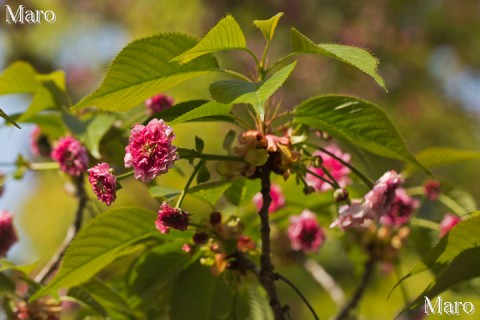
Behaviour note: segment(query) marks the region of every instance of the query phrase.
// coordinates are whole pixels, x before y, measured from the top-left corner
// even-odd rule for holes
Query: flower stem
[[[363,181],[370,189],[374,187],[374,182],[367,177],[356,168],[331,152],[322,147],[314,145],[309,143],[305,143],[306,145],[319,150],[329,155],[337,160],[347,167]]]
[[[187,193],[190,186],[201,167],[203,164],[204,166],[204,161],[203,159],[198,162],[199,163],[195,166],[194,170],[191,175],[180,195],[179,199],[178,199],[175,207],[179,209]]]
[[[117,181],[118,180],[122,180],[131,176],[134,175],[134,171],[133,170],[128,172],[127,172],[123,174],[116,176]]]
[[[279,300],[277,289],[275,283],[275,274],[270,255],[271,255],[270,246],[270,235],[269,214],[268,210],[272,200],[270,194],[271,185],[270,176],[271,170],[268,163],[260,168],[261,172],[261,192],[263,200],[262,206],[259,212],[261,223],[261,229],[260,227],[262,246],[262,250],[260,260],[260,271],[259,280],[269,296],[270,301],[270,305],[273,311],[275,320],[282,320],[286,319],[284,310]]]
[[[349,319],[349,315],[352,310],[356,308],[364,294],[367,286],[373,274],[375,264],[375,260],[372,256],[368,260],[365,265],[365,270],[361,280],[357,288],[352,296],[350,300],[342,309],[336,318],[338,320]]]
[[[312,314],[314,318],[314,319],[319,320],[319,318],[314,309],[307,299],[306,298],[301,292],[290,280],[283,276],[277,273],[275,275],[277,279],[281,280],[291,287],[297,294],[307,306]]]
[[[44,170],[48,170],[59,169],[59,164],[56,162],[42,162],[38,163],[29,163],[28,166],[30,170],[39,171]]]
[[[253,81],[246,76],[240,73],[233,70],[227,69],[219,69],[216,71],[218,71],[229,74],[246,81],[251,82]]]
[[[306,172],[327,183],[335,189],[337,188],[337,184],[319,175],[308,169],[306,169]]]

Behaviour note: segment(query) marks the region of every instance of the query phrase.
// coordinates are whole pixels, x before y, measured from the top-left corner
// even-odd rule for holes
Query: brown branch
[[[363,274],[362,278],[356,290],[352,296],[350,300],[342,309],[336,318],[338,320],[342,320],[349,319],[350,312],[357,307],[357,306],[364,294],[367,286],[373,274],[375,263],[375,259],[371,257],[368,260],[365,265],[365,270]]]
[[[263,200],[263,203],[259,213],[261,221],[261,226],[260,233],[261,231],[262,250],[260,260],[260,272],[259,279],[261,284],[267,292],[270,300],[269,302],[276,320],[286,320],[285,311],[280,302],[279,299],[275,282],[275,275],[273,266],[271,261],[270,240],[269,209],[272,200],[270,194],[270,189],[271,185],[270,176],[271,170],[268,163],[260,168],[261,172],[261,192]]]
[[[84,179],[83,174],[77,178],[74,179],[76,190],[76,196],[78,199],[78,204],[77,209],[75,215],[75,220],[69,228],[66,236],[62,244],[57,250],[55,254],[36,276],[34,280],[40,284],[45,284],[51,276],[58,268],[63,257],[68,247],[79,231],[81,227],[83,219],[83,213],[86,207],[88,199],[85,191],[84,184]]]

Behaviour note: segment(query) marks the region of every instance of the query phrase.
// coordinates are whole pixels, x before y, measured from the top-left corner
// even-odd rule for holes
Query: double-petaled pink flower
[[[403,183],[403,179],[396,171],[392,170],[385,173],[375,184],[372,190],[367,193],[364,197],[365,203],[364,201],[365,206],[370,212],[373,218],[378,221],[381,216],[385,215],[389,212],[394,201],[396,196],[396,191]]]
[[[285,198],[282,192],[282,191],[281,187],[275,184],[272,184],[270,190],[271,202],[269,208],[269,213],[272,213],[278,210],[285,205]],[[261,193],[257,193],[254,197],[253,200],[259,212],[262,207],[263,203],[263,198]]]
[[[125,150],[126,154],[124,159],[125,167],[133,167],[135,178],[147,183],[160,174],[166,173],[171,168],[178,157],[176,153],[176,147],[172,145],[172,141],[175,137],[173,130],[170,126],[166,125],[163,120],[153,119],[146,125],[137,125],[132,129],[128,144]]]
[[[315,214],[308,210],[304,210],[300,215],[290,217],[290,225],[288,229],[288,236],[291,242],[292,249],[298,251],[303,251],[304,253],[308,253],[317,251],[323,243],[325,239],[325,235],[322,229],[318,223]]]
[[[189,224],[189,213],[178,208],[172,208],[167,202],[163,202],[158,212],[157,219],[155,223],[157,229],[163,234],[167,233],[171,228],[176,229],[182,231],[186,231]]]
[[[355,199],[348,205],[344,205],[340,206],[338,218],[330,225],[330,228],[337,227],[337,226],[344,230],[351,228],[357,228],[361,226],[364,222],[366,220],[371,218],[368,210],[360,200]]]
[[[444,217],[442,221],[440,223],[440,237],[442,237],[446,234],[455,226],[459,223],[461,222],[461,218],[453,214],[447,213]]]
[[[419,202],[415,199],[407,194],[404,188],[398,188],[395,192],[395,198],[392,204],[390,209],[386,215],[381,216],[380,221],[383,224],[387,225],[400,226],[408,222],[416,209],[419,207]]]
[[[430,200],[435,201],[433,200],[437,200],[441,192],[441,185],[440,181],[436,180],[430,180],[426,182],[425,181],[424,188],[425,196]]]
[[[159,94],[150,98],[145,101],[145,105],[147,109],[149,115],[153,115],[160,112],[165,110],[173,106],[174,102],[173,98],[163,94]]]
[[[59,140],[54,148],[51,153],[51,158],[58,162],[62,171],[70,175],[75,176],[79,176],[88,169],[88,154],[86,148],[82,146],[80,142],[70,136],[67,136],[60,139]]]
[[[0,256],[6,256],[8,251],[15,242],[17,242],[17,235],[13,225],[13,215],[8,211],[4,210],[0,212]]]
[[[312,155],[320,157],[322,160],[321,164],[331,175],[338,183],[342,189],[351,183],[351,181],[349,177],[350,169],[334,157],[322,151],[317,151]],[[332,186],[328,183],[311,174],[307,173],[306,178],[307,183],[315,188],[316,191],[324,192],[332,189]],[[324,148],[329,152],[345,162],[349,162],[351,157],[350,154],[344,153],[341,150],[336,144],[332,144]],[[322,177],[327,180],[331,180],[322,168],[309,167],[309,170]]]
[[[111,173],[110,166],[106,163],[101,163],[89,169],[88,168],[89,176],[89,181],[91,184],[94,192],[99,200],[103,202],[108,206],[115,201],[116,197],[116,188],[117,180],[115,176]]]

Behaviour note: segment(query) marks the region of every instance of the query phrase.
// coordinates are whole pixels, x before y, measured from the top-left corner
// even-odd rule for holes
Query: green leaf
[[[209,171],[205,163],[204,162],[202,166],[201,166],[197,175],[197,184],[200,184],[209,181],[211,176]]]
[[[291,28],[291,43],[293,52],[297,53],[318,54],[333,58],[348,64],[362,71],[372,77],[380,86],[386,90],[385,84],[383,78],[377,73],[378,59],[373,56],[367,51],[363,49],[355,47],[335,44],[315,44],[304,35],[294,28]]]
[[[444,147],[434,147],[425,149],[416,154],[415,157],[426,167],[430,169],[435,167],[451,165],[467,161],[474,160],[480,160],[480,151],[466,150]],[[411,173],[415,172],[417,168],[411,165],[407,165],[405,169],[406,172]]]
[[[243,206],[248,203],[251,202],[256,193],[260,192],[261,187],[260,186],[260,182],[257,178],[253,180],[244,178],[237,178],[233,183],[229,189],[224,194],[228,201],[232,204],[236,206]]]
[[[132,270],[128,278],[128,288],[131,298],[131,304],[136,306],[141,305],[145,308],[151,308],[156,305],[165,293],[166,289],[174,282],[176,278],[193,260],[189,255],[181,251],[182,243],[168,243],[155,248],[142,257]]]
[[[208,268],[196,263],[183,272],[177,277],[177,281],[173,285],[173,291],[170,304],[170,319],[175,320],[180,320],[191,319],[194,314],[196,320],[227,319],[232,319],[233,301],[233,291],[227,286],[223,277],[214,277]]]
[[[100,114],[93,117],[89,122],[84,136],[81,136],[82,140],[84,140],[85,145],[93,156],[94,157],[100,160],[101,156],[99,149],[100,141],[112,126],[116,118],[112,115],[104,114]]]
[[[8,122],[12,124],[16,127],[20,129],[22,128],[12,119],[0,108],[0,117],[1,117],[7,121]]]
[[[229,130],[224,139],[222,146],[225,151],[230,152],[234,141],[237,136],[236,132],[233,130]]]
[[[22,62],[14,62],[7,68],[3,72],[0,76],[0,95],[8,94],[23,93],[34,93],[37,89],[39,83],[36,78],[37,74],[35,70],[28,63]]]
[[[67,129],[63,120],[62,119],[62,115],[58,113],[49,113],[47,114],[37,114],[31,117],[24,122],[29,123],[33,123],[39,126],[42,132],[43,133],[53,138],[59,138],[65,135]]]
[[[228,188],[232,185],[232,181],[216,181],[218,182],[213,182],[201,184],[189,189],[188,194],[192,195],[201,199],[205,201],[213,207],[214,207],[223,195]]]
[[[170,60],[182,63],[187,63],[196,58],[206,54],[220,51],[236,49],[246,49],[246,41],[243,32],[238,24],[232,16],[228,15],[217,23],[194,47]]]
[[[176,189],[163,186],[155,186],[150,188],[149,189],[149,193],[151,197],[160,198],[167,200],[165,201],[170,201],[177,197],[181,192],[181,190]]]
[[[210,93],[213,99],[219,102],[229,104],[234,104],[243,103],[252,105],[263,121],[264,117],[264,110],[267,99],[271,96],[282,86],[293,70],[296,64],[296,60],[294,62],[284,67],[273,74],[270,78],[259,83],[253,83],[240,80],[225,80],[214,82],[210,87]]]
[[[157,234],[154,224],[155,218],[155,213],[142,208],[132,207],[124,207],[122,208],[111,209],[106,211],[96,218],[80,231],[67,250],[62,263],[58,272],[54,279],[45,287],[36,292],[31,299],[35,300],[45,295],[50,294],[61,288],[76,286],[85,282],[94,276],[94,275],[123,254],[133,244],[149,236]]]
[[[65,298],[65,300],[72,300],[84,308],[88,309],[89,313],[92,313],[96,315],[106,317],[107,313],[105,309],[83,288],[81,286],[77,286],[70,289],[67,294],[68,298]]]
[[[2,295],[6,293],[11,293],[15,292],[16,287],[15,284],[12,279],[4,274],[5,273],[0,273],[0,296],[4,296]]]
[[[73,109],[77,110],[82,107],[95,106],[104,110],[126,111],[154,95],[164,91],[192,78],[207,74],[218,67],[217,60],[210,56],[203,57],[185,65],[180,66],[176,63],[169,62],[172,58],[196,45],[196,40],[188,36],[175,33],[168,34],[162,34],[134,41],[125,47],[114,60],[110,66],[102,83],[96,91],[79,102]]]
[[[250,285],[248,289],[248,300],[250,317],[248,318],[251,320],[273,320],[274,318],[266,294],[262,288],[257,285]]]
[[[271,18],[267,20],[254,20],[254,24],[262,33],[267,41],[268,42],[272,41],[274,34],[276,28],[280,19],[284,14],[282,11]]]
[[[210,119],[213,117],[220,117],[231,118],[231,113],[232,105],[219,103],[215,101],[210,101],[206,103],[179,116],[170,122],[170,124],[177,124],[190,121],[197,121],[203,119]]]
[[[345,140],[366,150],[379,155],[400,160],[405,161],[428,172],[409,151],[403,139],[385,112],[377,106],[369,102],[354,97],[333,95],[325,95],[312,98],[303,102],[296,108],[294,120],[295,123],[305,124],[328,133],[337,138]]]

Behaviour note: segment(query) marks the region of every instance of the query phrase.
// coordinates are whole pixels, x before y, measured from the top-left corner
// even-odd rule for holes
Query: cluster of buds
[[[292,164],[298,161],[300,157],[300,153],[292,148],[291,138],[288,135],[278,136],[271,134],[263,134],[257,130],[249,130],[240,134],[238,138],[239,144],[233,148],[233,154],[242,157],[246,163],[234,162],[226,163],[224,162],[219,165],[218,170],[220,174],[233,177],[234,176],[242,175],[248,177],[255,177],[258,172],[257,168],[269,162],[272,171],[283,176],[288,178]]]
[[[28,303],[22,300],[16,301],[13,307],[13,313],[17,319],[22,320],[59,320],[60,318],[62,308],[61,303],[56,301],[52,298],[44,298]]]
[[[184,251],[191,253],[199,250],[202,254],[200,261],[203,265],[210,267],[212,274],[219,275],[227,269],[239,271],[241,274],[245,274],[249,268],[249,260],[246,258],[249,253],[255,252],[256,246],[253,240],[249,237],[243,234],[244,230],[244,226],[236,216],[231,216],[224,221],[221,212],[212,212],[208,221],[204,221],[202,228],[195,233],[192,240],[193,244],[188,244],[183,247]]]
[[[378,261],[389,263],[394,262],[397,258],[400,250],[406,243],[411,230],[409,226],[398,227],[386,225],[378,225],[372,222],[367,224],[363,230],[353,233],[354,238],[354,242],[359,244],[372,258]]]

